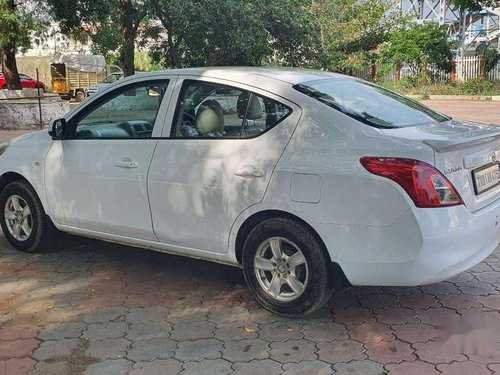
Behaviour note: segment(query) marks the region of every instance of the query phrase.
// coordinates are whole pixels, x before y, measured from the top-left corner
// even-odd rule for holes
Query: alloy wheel
[[[18,195],[11,195],[6,202],[4,212],[5,223],[9,232],[16,241],[26,241],[31,235],[33,227],[33,220],[30,208],[25,200]]]
[[[306,289],[309,278],[309,270],[306,258],[297,245],[287,239],[280,237],[272,237],[262,242],[258,248],[254,260],[254,267],[258,282],[264,291],[273,298],[279,301],[286,302],[292,301],[298,298]]]

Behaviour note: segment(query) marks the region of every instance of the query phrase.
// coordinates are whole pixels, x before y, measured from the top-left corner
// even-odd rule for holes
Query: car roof
[[[137,73],[143,77],[152,77],[166,73],[176,75],[195,76],[225,79],[245,83],[251,84],[257,76],[280,81],[293,85],[301,83],[329,78],[333,79],[346,78],[351,78],[344,75],[324,71],[298,68],[250,67],[205,67],[203,68],[195,68],[175,69],[146,73]]]

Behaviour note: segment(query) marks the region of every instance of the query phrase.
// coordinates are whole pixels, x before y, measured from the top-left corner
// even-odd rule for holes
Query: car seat
[[[196,129],[200,135],[210,133],[222,132],[224,129],[224,116],[222,107],[217,101],[213,100],[205,100],[199,107],[196,114]]]

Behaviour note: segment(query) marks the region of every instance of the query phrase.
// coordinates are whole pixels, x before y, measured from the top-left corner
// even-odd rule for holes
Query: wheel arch
[[[7,172],[6,172],[0,176],[0,193],[4,190],[7,185],[13,182],[18,181],[24,181],[31,186],[37,195],[42,205],[43,209],[47,212],[47,208],[44,201],[43,196],[41,196],[39,192],[36,188],[26,177],[21,174],[17,172],[11,171]]]
[[[317,238],[326,254],[331,261],[331,258],[323,241],[315,229],[305,221],[299,217],[286,211],[276,210],[263,210],[255,213],[248,217],[241,225],[238,230],[235,242],[235,253],[238,263],[241,264],[242,260],[242,256],[243,246],[246,238],[252,229],[261,221],[276,218],[286,218],[297,222],[306,227]]]
[[[6,186],[11,183],[17,181],[25,181],[31,185],[33,188],[33,186],[25,177],[20,174],[16,172],[7,172],[0,176],[0,192],[3,191]]]
[[[297,216],[288,212],[279,210],[265,210],[254,213],[245,220],[239,228],[236,236],[235,245],[235,255],[237,260],[240,265],[242,264],[242,255],[244,242],[251,230],[261,221],[276,218],[284,218],[292,220],[299,223],[309,230],[312,234],[319,242],[324,253],[331,264],[330,271],[331,283],[335,290],[343,290],[351,286],[340,265],[333,260],[332,259],[324,242],[318,233],[309,223]]]

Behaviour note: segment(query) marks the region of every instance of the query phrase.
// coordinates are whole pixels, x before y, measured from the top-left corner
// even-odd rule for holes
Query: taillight
[[[411,159],[383,157],[361,157],[360,162],[367,170],[373,174],[388,178],[399,184],[406,192],[414,202],[416,207],[424,208],[435,207],[446,207],[460,205],[464,203],[454,187],[445,176],[432,166],[424,162]]]

